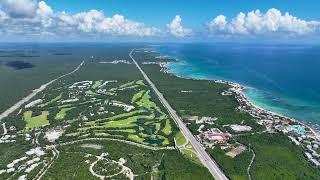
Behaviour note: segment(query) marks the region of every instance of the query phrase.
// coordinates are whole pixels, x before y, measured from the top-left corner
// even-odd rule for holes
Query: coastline
[[[320,132],[316,127],[312,127],[312,124],[307,124],[307,123],[297,119],[265,109],[256,104],[249,99],[243,91],[249,89],[253,87],[251,87],[239,84],[240,83],[229,81],[224,80],[206,79],[200,79],[184,77],[173,73],[167,66],[173,63],[182,63],[177,58],[173,58],[177,61],[164,63],[159,64],[162,72],[175,76],[180,78],[196,80],[202,80],[213,81],[211,82],[226,84],[232,87],[231,89],[232,93],[236,95],[236,98],[238,102],[247,104],[250,108],[250,110],[267,114],[267,115],[275,117],[276,119],[280,119],[289,121],[293,123],[295,123],[301,126],[305,129],[309,129],[310,131],[316,139],[320,141]],[[249,113],[252,115],[250,112]]]
[[[199,132],[203,135],[198,137],[201,142],[209,148],[214,147],[209,143],[219,144],[218,140],[211,140],[211,133],[220,133],[224,143],[228,142],[223,136],[226,134],[234,140],[244,140],[244,143],[250,144],[250,139],[254,141],[262,150],[266,148],[269,150],[263,155],[268,158],[267,152],[270,152],[272,146],[276,145],[284,151],[276,153],[274,157],[285,154],[289,150],[294,157],[299,160],[294,163],[305,162],[316,168],[320,168],[320,136],[318,131],[310,125],[293,118],[283,115],[277,111],[259,106],[259,100],[256,105],[254,100],[250,101],[250,94],[245,94],[251,91],[256,91],[250,85],[234,82],[219,76],[205,76],[198,67],[197,71],[191,71],[196,67],[179,65],[185,62],[182,57],[172,62],[165,59],[152,58],[141,62],[143,64],[153,64],[159,67],[155,69],[150,67],[150,72],[155,70],[159,73],[155,78],[157,82],[163,79],[167,79],[162,87],[173,86],[169,88],[172,93],[168,92],[168,97],[175,96],[180,97],[176,90],[171,81],[177,81],[178,87],[182,81],[184,85],[181,84],[182,90],[193,94],[180,96],[185,98],[191,102],[200,95],[199,100],[203,101],[203,104],[199,101],[199,105],[191,107],[192,112],[183,113],[190,107],[184,102],[180,101],[171,103],[177,103],[178,108],[182,108],[181,115],[190,115],[190,121],[195,121],[197,115],[214,117],[217,112],[222,120],[214,124],[212,129],[209,125],[206,132],[200,132],[198,126],[189,126],[195,133]],[[237,125],[243,127],[249,128],[251,132],[241,133],[225,127],[231,127],[231,125]],[[198,92],[192,93],[192,88],[201,89],[202,84],[206,90],[205,94]],[[222,150],[231,146],[227,145],[217,145]],[[233,160],[220,159],[224,162],[228,163]],[[225,112],[225,108],[230,108],[231,112],[221,113]],[[206,102],[211,101],[220,100],[212,104]],[[265,148],[259,145],[261,136],[261,142]],[[159,52],[156,51],[155,57],[159,56]],[[210,88],[214,89],[211,94]],[[232,104],[232,108],[228,106]],[[241,138],[242,134],[245,138]],[[271,144],[268,142],[276,142]]]

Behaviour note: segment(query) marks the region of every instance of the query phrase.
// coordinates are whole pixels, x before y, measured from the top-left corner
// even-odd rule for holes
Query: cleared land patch
[[[47,111],[43,111],[42,114],[34,117],[32,117],[32,113],[34,112],[31,111],[28,111],[24,112],[24,119],[26,122],[27,129],[28,128],[33,128],[43,126],[49,125],[49,121],[48,121],[47,117],[49,114],[49,112]]]

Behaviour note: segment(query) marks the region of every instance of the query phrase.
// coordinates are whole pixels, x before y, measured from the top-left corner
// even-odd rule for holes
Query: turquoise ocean
[[[153,47],[163,55],[167,55],[177,59],[178,61],[167,65],[171,72],[179,76],[189,78],[213,80],[220,79],[239,83],[249,87],[244,93],[250,101],[263,108],[289,117],[295,118],[306,123],[311,124],[316,128],[319,127],[320,121],[320,46],[314,45],[289,45],[281,44],[277,45],[263,44],[230,44],[226,43],[212,44],[164,44]]]

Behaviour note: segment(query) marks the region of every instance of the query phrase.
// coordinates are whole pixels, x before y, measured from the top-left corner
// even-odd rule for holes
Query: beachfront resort
[[[289,139],[293,143],[298,146],[302,146],[305,151],[305,157],[314,165],[318,167],[320,166],[320,151],[319,147],[320,143],[320,138],[319,133],[314,130],[310,127],[292,118],[290,118],[280,115],[274,113],[261,108],[251,103],[245,96],[242,91],[246,88],[238,84],[230,82],[222,81],[216,81],[220,83],[225,83],[232,86],[229,90],[222,93],[222,95],[235,95],[240,105],[238,110],[247,112],[257,119],[258,124],[262,125],[266,127],[266,129],[269,133],[280,132],[286,135]]]

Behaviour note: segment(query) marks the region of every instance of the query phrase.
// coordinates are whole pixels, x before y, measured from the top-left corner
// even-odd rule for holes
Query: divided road
[[[172,117],[181,131],[182,133],[186,138],[192,145],[197,153],[198,156],[203,165],[208,168],[208,169],[215,179],[220,180],[226,180],[228,179],[223,172],[216,163],[205,150],[201,143],[196,140],[196,139],[186,126],[182,121],[181,119],[166,100],[153,83],[148,77],[135,60],[132,56],[133,51],[134,53],[134,48],[130,53],[129,55],[132,60],[141,73],[145,79],[150,85],[159,98],[159,99],[164,106]]]

